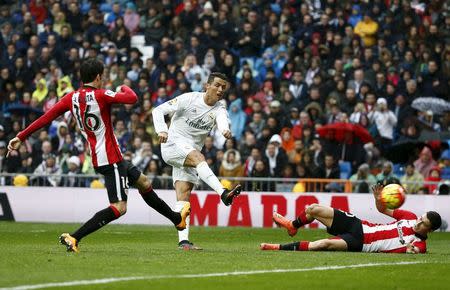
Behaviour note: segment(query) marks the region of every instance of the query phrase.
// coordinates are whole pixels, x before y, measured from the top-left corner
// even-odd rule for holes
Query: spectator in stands
[[[155,154],[153,152],[152,147],[150,142],[146,141],[144,141],[141,146],[137,151],[136,149],[136,153],[132,161],[133,165],[137,167],[143,172],[146,168],[147,167],[150,160],[154,159],[158,160],[160,158]]]
[[[438,194],[437,187],[438,189],[438,183],[442,180],[441,175],[441,171],[440,167],[436,166],[435,166],[430,169],[429,174],[425,180],[424,184],[427,189],[429,194]]]
[[[269,142],[266,147],[265,152],[265,156],[268,160],[268,165],[270,176],[275,177],[281,177],[282,170],[287,163],[287,157],[285,151],[281,147],[282,142],[281,138],[277,133],[270,138]]]
[[[37,82],[36,89],[32,94],[32,98],[36,99],[39,103],[42,103],[46,97],[48,93],[47,83],[45,79],[43,78],[42,78],[38,81]]]
[[[308,87],[304,81],[303,77],[303,73],[300,71],[295,71],[292,78],[291,82],[289,86],[289,90],[297,101],[299,103],[300,107],[304,107],[306,104]]]
[[[238,142],[241,140],[242,134],[243,134],[246,122],[246,115],[244,111],[242,109],[242,100],[238,98],[236,99],[230,103],[228,110],[228,114],[231,122],[231,132]]]
[[[271,176],[270,171],[267,164],[262,160],[256,160],[254,167],[250,176],[251,177],[259,178],[266,177],[266,178]],[[250,181],[246,188],[248,188],[252,191],[269,191],[275,188],[272,182],[256,181]]]
[[[63,177],[59,185],[65,187],[83,187],[83,184],[79,181],[81,181],[79,177],[75,175],[81,174],[80,173],[80,160],[78,156],[72,156],[66,160],[67,164],[67,171],[61,173],[69,175]]]
[[[376,183],[377,181],[374,175],[373,176],[370,172],[369,164],[363,163],[358,168],[357,172],[351,176],[349,180],[352,182],[352,191],[358,193],[369,193],[370,191],[370,187]]]
[[[376,177],[377,181],[380,181],[387,180],[390,178],[397,178],[394,173],[393,170],[394,166],[392,162],[388,161],[383,162],[383,166],[382,170]]]
[[[325,156],[324,163],[324,167],[319,167],[317,171],[318,176],[319,178],[332,179],[339,179],[340,177],[340,170],[338,165],[336,164],[334,156],[331,154],[326,154]]]
[[[400,181],[403,186],[406,190],[408,194],[417,194],[419,190],[419,189],[423,187],[424,177],[418,172],[415,169],[414,163],[408,163],[405,170],[405,175],[401,177]]]
[[[243,177],[245,173],[244,170],[244,166],[242,165],[240,153],[235,149],[230,149],[226,151],[225,151],[221,166],[220,165],[219,172],[219,176],[227,178],[228,177]],[[239,183],[239,180],[235,180],[231,181],[232,188],[237,184]]]
[[[52,154],[48,154],[44,161],[33,171],[36,176],[31,177],[32,184],[36,186],[50,186],[54,187],[58,186],[61,178],[62,171],[56,161],[56,156]]]
[[[238,147],[238,149],[241,155],[242,159],[242,160],[246,160],[249,155],[250,155],[253,148],[256,147],[257,143],[256,142],[256,138],[254,134],[250,131],[246,131],[244,137],[243,141],[242,139]]]
[[[136,33],[139,27],[140,20],[140,16],[136,11],[136,7],[134,3],[130,2],[127,2],[125,12],[123,16],[125,26],[132,35]]]
[[[264,160],[266,164],[267,162],[267,161],[263,156],[259,148],[257,147],[253,147],[250,154],[246,159],[244,166],[244,172],[245,176],[251,176],[255,165],[257,160]]]
[[[377,142],[381,148],[380,149],[384,152],[391,146],[394,135],[394,128],[397,123],[397,119],[395,115],[392,111],[388,110],[387,103],[386,99],[380,97],[377,101],[377,107],[375,111],[370,111],[368,114],[370,121],[374,123],[378,132],[379,136],[377,136]]]
[[[52,145],[52,149],[56,152],[60,152],[64,144],[66,136],[69,134],[68,127],[67,123],[62,121],[58,123],[57,128],[56,134],[51,140]]]
[[[422,149],[418,159],[414,162],[414,165],[417,171],[423,176],[424,176],[428,177],[429,175],[430,170],[437,165],[437,162],[433,159],[431,149],[427,146]]]
[[[427,129],[439,132],[441,129],[440,125],[438,123],[434,122],[433,117],[434,115],[432,111],[430,110],[428,110],[424,112],[419,112],[419,116],[418,119],[425,127]]]

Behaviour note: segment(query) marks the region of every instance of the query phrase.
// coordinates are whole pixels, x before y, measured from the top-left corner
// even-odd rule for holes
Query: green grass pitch
[[[259,250],[260,242],[288,242],[293,240],[282,229],[217,228],[191,227],[191,238],[200,246],[205,247],[203,251],[190,252],[177,249],[177,236],[175,228],[138,225],[110,225],[84,239],[79,254],[69,253],[57,242],[60,233],[74,230],[79,225],[69,224],[47,224],[0,222],[0,288],[27,286],[20,289],[36,289],[38,284],[58,283],[51,289],[246,289],[395,289],[450,289],[450,233],[433,233],[428,242],[429,253],[424,255],[317,252],[264,252]],[[301,230],[295,240],[302,239],[311,240],[328,236],[323,230]],[[106,278],[124,278],[124,280],[94,285],[92,281]],[[85,285],[62,284],[61,283],[86,280]],[[223,275],[227,272],[248,272],[235,275]],[[416,264],[397,264],[401,262],[408,262]],[[209,276],[203,276],[209,273],[217,273]]]

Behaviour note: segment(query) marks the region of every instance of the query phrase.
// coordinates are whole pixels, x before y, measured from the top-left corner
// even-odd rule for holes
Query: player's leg
[[[191,192],[194,186],[193,183],[187,181],[177,180],[175,183],[175,187],[177,200],[175,210],[182,209],[185,205],[189,203],[190,197]],[[189,216],[186,220],[186,228],[178,232],[179,240],[178,245],[180,249],[191,250],[197,250],[201,249],[192,244],[189,239],[189,226],[190,220]]]
[[[217,177],[210,168],[205,159],[202,153],[197,150],[191,150],[186,157],[183,165],[189,167],[195,167],[197,171],[199,178],[209,185],[214,191],[221,195],[221,198],[225,205],[229,206],[232,202],[233,198],[240,194],[241,190],[241,185],[239,184],[235,186],[232,190],[228,190],[224,188]]]
[[[295,220],[291,221],[287,219],[281,215],[275,212],[273,215],[273,219],[275,223],[284,228],[287,229],[289,235],[294,236],[297,232],[300,227],[310,223],[316,219],[327,227],[331,227],[333,220],[334,213],[334,209],[330,207],[317,204],[311,204],[304,209]]]
[[[177,201],[175,206],[175,210],[179,210],[183,208],[188,204],[189,204],[191,192],[195,185],[198,184],[198,179],[197,174],[195,169],[190,167],[182,167],[180,168],[174,167],[172,171],[172,176],[174,187],[176,191],[176,195]],[[191,250],[198,250],[202,249],[196,246],[195,246],[190,242],[189,237],[189,226],[190,220],[189,216],[186,220],[186,228],[183,230],[178,232],[179,238],[178,244],[180,249]]]
[[[65,233],[61,235],[60,240],[61,244],[66,245],[68,251],[78,252],[78,244],[82,238],[97,230],[126,213],[127,205],[127,197],[128,185],[125,181],[126,175],[126,168],[117,164],[107,165],[97,168],[97,172],[103,174],[105,177],[105,186],[107,190],[110,203],[110,206],[96,213],[95,215],[72,234]]]
[[[128,162],[127,163],[129,183],[134,185],[138,190],[142,197],[145,202],[159,213],[167,218],[172,221],[178,230],[181,230],[185,228],[186,219],[190,213],[190,204],[187,204],[185,207],[175,211],[173,211],[167,203],[159,197],[153,189],[151,183],[147,177],[138,170],[135,166]]]
[[[317,220],[327,227],[331,227],[333,221],[334,213],[334,209],[331,207],[318,204],[312,204],[307,206],[305,210],[301,212],[297,218],[293,222],[294,227],[298,228],[302,226],[310,223],[315,220]]]
[[[334,238],[330,239],[323,239],[311,242],[307,241],[302,241],[285,244],[270,244],[264,243],[260,245],[260,250],[273,250],[296,251],[347,251],[348,249],[346,241],[340,238]]]

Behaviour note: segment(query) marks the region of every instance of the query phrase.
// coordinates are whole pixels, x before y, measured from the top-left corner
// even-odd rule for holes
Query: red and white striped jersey
[[[384,224],[375,224],[363,220],[362,223],[364,237],[363,252],[380,252],[401,253],[405,253],[407,249],[407,244],[409,243],[418,248],[420,253],[426,253],[426,240],[416,235],[414,228],[417,222],[417,217],[414,213],[404,210],[395,209],[392,216],[397,220],[395,222]]]
[[[62,114],[70,110],[75,119],[80,130],[88,142],[92,157],[94,167],[111,164],[119,162],[123,159],[116,137],[115,137],[110,113],[112,104],[117,103],[132,104],[137,101],[137,97],[133,90],[126,86],[122,86],[120,92],[114,92],[110,90],[98,89],[88,86],[84,86],[78,90],[65,95],[58,103],[24,130],[18,134],[18,138],[23,141],[34,132],[45,126]]]

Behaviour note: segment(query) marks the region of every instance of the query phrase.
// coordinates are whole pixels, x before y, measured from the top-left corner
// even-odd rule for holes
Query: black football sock
[[[304,225],[311,223],[314,219],[308,220],[307,216],[305,211],[302,211],[299,215],[292,223],[294,227],[299,228]]]
[[[71,236],[75,238],[78,242],[84,237],[97,230],[101,228],[112,221],[120,217],[119,211],[114,207],[110,206],[110,207],[104,209],[98,212],[89,220],[84,224],[75,232]]]
[[[176,225],[178,225],[181,221],[181,217],[180,213],[174,211],[156,194],[154,190],[151,187],[144,192],[140,192],[141,195],[145,202],[151,207],[164,216],[170,220]]]
[[[297,251],[299,247],[300,242],[292,242],[294,243],[285,244],[281,244],[280,246],[280,250],[289,251]]]

